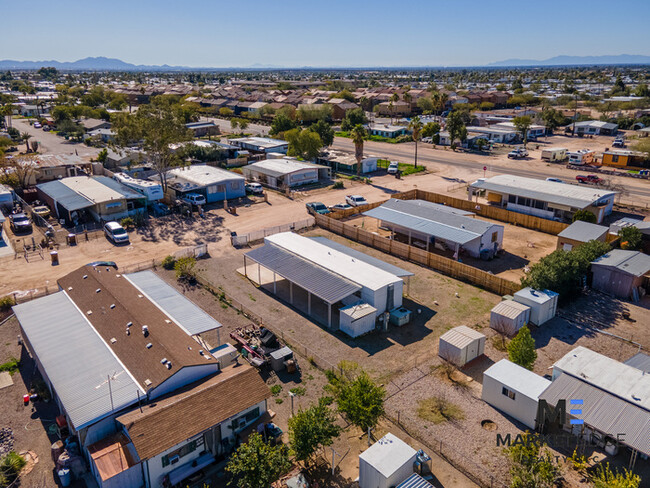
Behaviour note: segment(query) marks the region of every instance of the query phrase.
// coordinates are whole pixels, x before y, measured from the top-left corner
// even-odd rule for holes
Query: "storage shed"
[[[482,400],[530,428],[535,429],[538,401],[541,394],[551,385],[550,381],[506,359],[503,359],[493,365],[484,372],[482,390]]]
[[[442,358],[451,362],[460,367],[466,364],[484,353],[486,336],[479,332],[466,326],[462,325],[448,331],[439,338],[439,350],[438,355]]]
[[[369,332],[375,328],[376,315],[377,309],[366,303],[359,302],[359,303],[348,306],[340,309],[340,330],[354,338]]]
[[[417,454],[416,450],[389,432],[359,456],[359,488],[389,488],[397,485],[408,478],[414,471],[414,464]]]
[[[529,322],[535,325],[539,326],[551,319],[556,315],[558,299],[558,293],[548,290],[540,291],[527,287],[514,293],[514,300],[530,307],[530,317]]]
[[[561,249],[569,251],[576,247],[589,241],[594,240],[605,242],[610,228],[603,226],[583,221],[574,222],[558,234],[557,249]]]
[[[623,298],[638,297],[641,290],[647,290],[650,276],[650,256],[637,251],[615,249],[600,257],[590,264],[593,275],[592,287],[597,290]]]
[[[525,325],[530,321],[531,307],[513,300],[504,300],[496,305],[491,311],[490,320],[490,327],[501,333],[510,336],[514,335]]]

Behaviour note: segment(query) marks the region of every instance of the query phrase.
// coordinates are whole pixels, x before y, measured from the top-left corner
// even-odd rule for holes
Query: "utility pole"
[[[291,392],[289,392],[289,395],[291,399],[291,417],[295,416],[294,415],[294,400],[295,394]]]

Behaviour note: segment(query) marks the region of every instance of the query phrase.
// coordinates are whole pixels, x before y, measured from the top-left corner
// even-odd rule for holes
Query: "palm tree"
[[[13,112],[15,107],[10,103],[5,105],[2,109],[2,115],[7,117],[7,126],[8,128],[12,127],[12,118]]]
[[[408,127],[412,133],[412,137],[415,143],[415,150],[414,167],[417,168],[417,156],[418,142],[420,139],[423,125],[419,117],[417,116],[411,120]]]
[[[363,157],[364,142],[367,138],[367,131],[361,124],[357,124],[350,132],[351,138],[355,146],[355,157],[357,161],[357,177],[361,174],[362,161]]]
[[[30,152],[29,139],[32,138],[32,134],[31,136],[28,132],[22,132],[21,134],[21,138],[24,143],[25,143],[26,147],[26,153],[28,153]]]
[[[389,108],[391,115],[391,124],[393,123],[394,111],[394,102],[397,102],[399,99],[399,95],[395,92],[390,98]]]

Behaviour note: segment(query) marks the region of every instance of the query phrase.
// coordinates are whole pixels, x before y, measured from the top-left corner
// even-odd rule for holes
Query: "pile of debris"
[[[7,427],[0,429],[0,457],[4,456],[13,450],[14,444],[14,434],[11,428]]]

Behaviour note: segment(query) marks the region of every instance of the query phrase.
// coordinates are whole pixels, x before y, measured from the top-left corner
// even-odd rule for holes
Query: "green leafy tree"
[[[274,118],[271,124],[270,135],[277,135],[296,128],[298,125],[295,121],[286,115],[279,112]]]
[[[416,103],[417,107],[421,110],[423,114],[428,114],[432,113],[434,109],[434,105],[430,97],[421,97],[419,98],[418,98]]]
[[[335,438],[340,434],[341,429],[336,423],[336,417],[334,413],[326,404],[322,397],[318,403],[304,410],[300,409],[297,414],[291,417],[288,422],[290,444],[296,460],[309,463],[314,455],[320,447],[330,446]]]
[[[612,89],[611,94],[622,94],[626,93],[626,86],[624,82],[622,80],[621,75],[617,75],[617,77],[614,84]]]
[[[368,123],[368,120],[366,116],[365,111],[361,108],[356,108],[346,111],[346,112],[341,125],[341,130],[345,131],[349,131],[357,125],[364,125]]]
[[[510,488],[554,488],[561,477],[561,472],[559,467],[553,460],[545,445],[541,446],[539,443],[529,439],[530,433],[527,432],[522,435],[523,442],[514,444],[504,451],[510,460],[510,467],[511,481]]]
[[[287,154],[290,156],[300,157],[307,160],[313,160],[318,156],[323,145],[319,135],[317,133],[307,129],[300,130],[296,128],[285,132],[285,139],[289,142]]]
[[[432,137],[440,132],[441,128],[440,124],[436,122],[429,122],[423,126],[422,131],[422,136],[425,137]]]
[[[234,115],[234,111],[231,109],[227,107],[221,107],[218,112],[220,116],[225,117],[231,117]]]
[[[650,97],[650,91],[647,84],[645,83],[640,83],[636,88],[634,93],[636,94],[634,95],[641,97],[646,97],[644,98]]]
[[[509,359],[512,362],[532,371],[532,369],[537,358],[537,353],[535,347],[535,342],[530,333],[529,327],[522,327],[514,338],[508,343],[507,347]]]
[[[642,233],[640,229],[634,226],[628,226],[620,229],[618,233],[619,241],[622,249],[629,250],[637,250],[641,247],[642,239]]]
[[[520,78],[516,78],[518,79],[515,79],[511,86],[511,89],[516,92],[518,91],[522,91],[523,89],[523,87],[522,82]]]
[[[104,148],[98,153],[97,157],[97,161],[103,164],[106,162],[108,154],[108,152],[106,148]]]
[[[450,138],[450,145],[455,148],[455,141],[458,140],[464,141],[467,136],[467,130],[461,114],[459,111],[453,110],[447,118],[446,128],[449,134]]]
[[[334,136],[335,134],[331,124],[324,120],[320,120],[313,124],[309,128],[309,130],[317,133],[320,137],[323,146],[331,146],[334,141]]]
[[[357,175],[361,175],[361,170],[363,157],[364,143],[367,138],[368,138],[368,134],[365,128],[360,124],[356,124],[350,133],[351,138],[355,146],[355,158],[357,162]]]
[[[572,222],[581,221],[592,223],[596,223],[597,219],[594,213],[590,211],[585,209],[580,210],[576,211],[572,218]]]
[[[195,267],[196,269],[196,259],[192,256],[184,257],[177,259],[174,265],[174,269],[176,274],[177,279],[182,280],[190,280],[196,278],[197,273]]]
[[[253,433],[249,438],[247,443],[240,445],[230,458],[225,470],[234,476],[228,484],[243,488],[267,488],[276,481],[291,468],[288,449],[286,445],[271,446],[265,442],[259,434]]]
[[[592,240],[569,251],[557,250],[543,258],[532,266],[529,273],[522,280],[522,285],[531,287],[540,290],[548,289],[559,293],[561,300],[565,301],[579,293],[581,280],[589,270],[590,263],[610,250],[609,244],[600,241]]]
[[[608,462],[597,466],[591,480],[593,483],[594,488],[639,488],[641,485],[641,477],[624,468],[622,473],[617,470],[612,471]]]
[[[157,174],[163,190],[167,192],[167,172],[180,162],[178,156],[170,149],[171,144],[187,141],[191,139],[192,135],[185,125],[184,117],[180,110],[170,104],[162,102],[155,102],[142,106],[133,114],[118,114],[113,124],[113,130],[115,134],[115,144],[122,149],[140,143],[147,155],[147,160]]]
[[[328,104],[314,104],[312,105],[301,105],[296,112],[296,118],[303,123],[309,123],[321,120],[331,121],[332,115],[332,107]]]
[[[418,147],[418,143],[422,136],[422,132],[423,124],[418,116],[412,118],[408,126],[408,127],[411,132],[412,138],[415,144],[414,155],[414,168],[417,168]]]
[[[333,96],[332,98],[341,98],[354,103],[356,100],[353,94],[346,88],[345,88]]]
[[[523,142],[525,147],[527,143],[528,130],[532,124],[532,117],[525,115],[523,116],[518,116],[513,119],[513,123],[518,132],[521,134]]]
[[[646,157],[646,159],[650,159],[650,137],[646,137],[634,145],[634,150],[645,153]]]
[[[367,373],[359,369],[357,364],[343,361],[339,364],[340,374],[336,375],[331,372],[328,376],[329,384],[327,388],[334,394],[340,412],[344,413],[349,421],[363,430],[374,427],[384,412],[385,390],[374,383]]]

